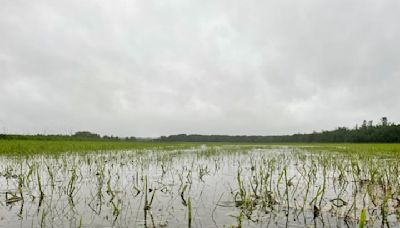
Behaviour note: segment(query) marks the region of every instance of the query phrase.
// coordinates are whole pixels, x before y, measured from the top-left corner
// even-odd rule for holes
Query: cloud
[[[23,133],[67,133],[78,130],[91,130],[102,134],[152,136],[182,133],[223,134],[284,134],[332,128],[343,125],[353,126],[365,119],[377,120],[385,114],[393,121],[399,121],[400,73],[400,30],[398,26],[400,3],[394,0],[380,1],[323,1],[309,0],[300,2],[290,1],[216,1],[208,0],[200,2],[187,0],[151,1],[100,0],[84,1],[70,0],[54,1],[42,0],[30,2],[16,0],[0,2],[0,122],[8,132]]]

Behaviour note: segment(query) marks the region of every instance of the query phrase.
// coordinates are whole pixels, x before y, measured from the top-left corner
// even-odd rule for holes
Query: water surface
[[[234,146],[230,145],[212,146],[203,145],[198,147],[165,151],[155,149],[150,150],[95,152],[86,154],[71,153],[60,156],[46,156],[40,155],[21,158],[6,156],[1,157],[0,174],[0,227],[188,227],[189,222],[194,227],[302,227],[306,226],[329,227],[358,227],[361,210],[366,209],[368,226],[398,226],[400,212],[399,185],[399,159],[388,157],[353,155],[328,151],[317,152],[309,150],[305,147],[280,147],[253,145]]]

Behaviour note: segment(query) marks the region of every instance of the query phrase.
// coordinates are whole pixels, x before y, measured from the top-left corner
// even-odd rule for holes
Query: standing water
[[[21,158],[6,156],[1,157],[0,170],[0,227],[203,227],[302,227],[306,226],[331,227],[398,226],[400,213],[399,163],[397,159],[389,157],[365,156],[328,151],[313,151],[299,147],[277,147],[257,145],[247,145],[235,146],[230,145],[212,146],[203,145],[192,149],[119,151],[84,153],[70,153],[59,156],[35,155]]]

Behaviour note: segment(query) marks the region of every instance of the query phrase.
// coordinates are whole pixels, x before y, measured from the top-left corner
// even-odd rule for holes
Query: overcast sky
[[[0,0],[0,131],[10,133],[68,133],[80,130],[123,136],[156,136],[181,133],[220,134],[255,134],[259,135],[288,134],[346,126],[353,127],[364,119],[378,121],[380,117],[387,116],[390,121],[400,121],[400,0],[305,0],[299,1],[275,0],[200,0],[46,0]]]

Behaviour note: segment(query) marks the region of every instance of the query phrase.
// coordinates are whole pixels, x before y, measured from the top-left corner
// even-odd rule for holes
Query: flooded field
[[[50,156],[41,154],[19,157],[10,155],[0,157],[0,227],[306,227],[399,227],[400,215],[399,161],[398,156],[390,155],[350,153],[312,149],[311,147],[248,145],[199,145],[188,148],[150,149],[80,153],[68,153]]]

